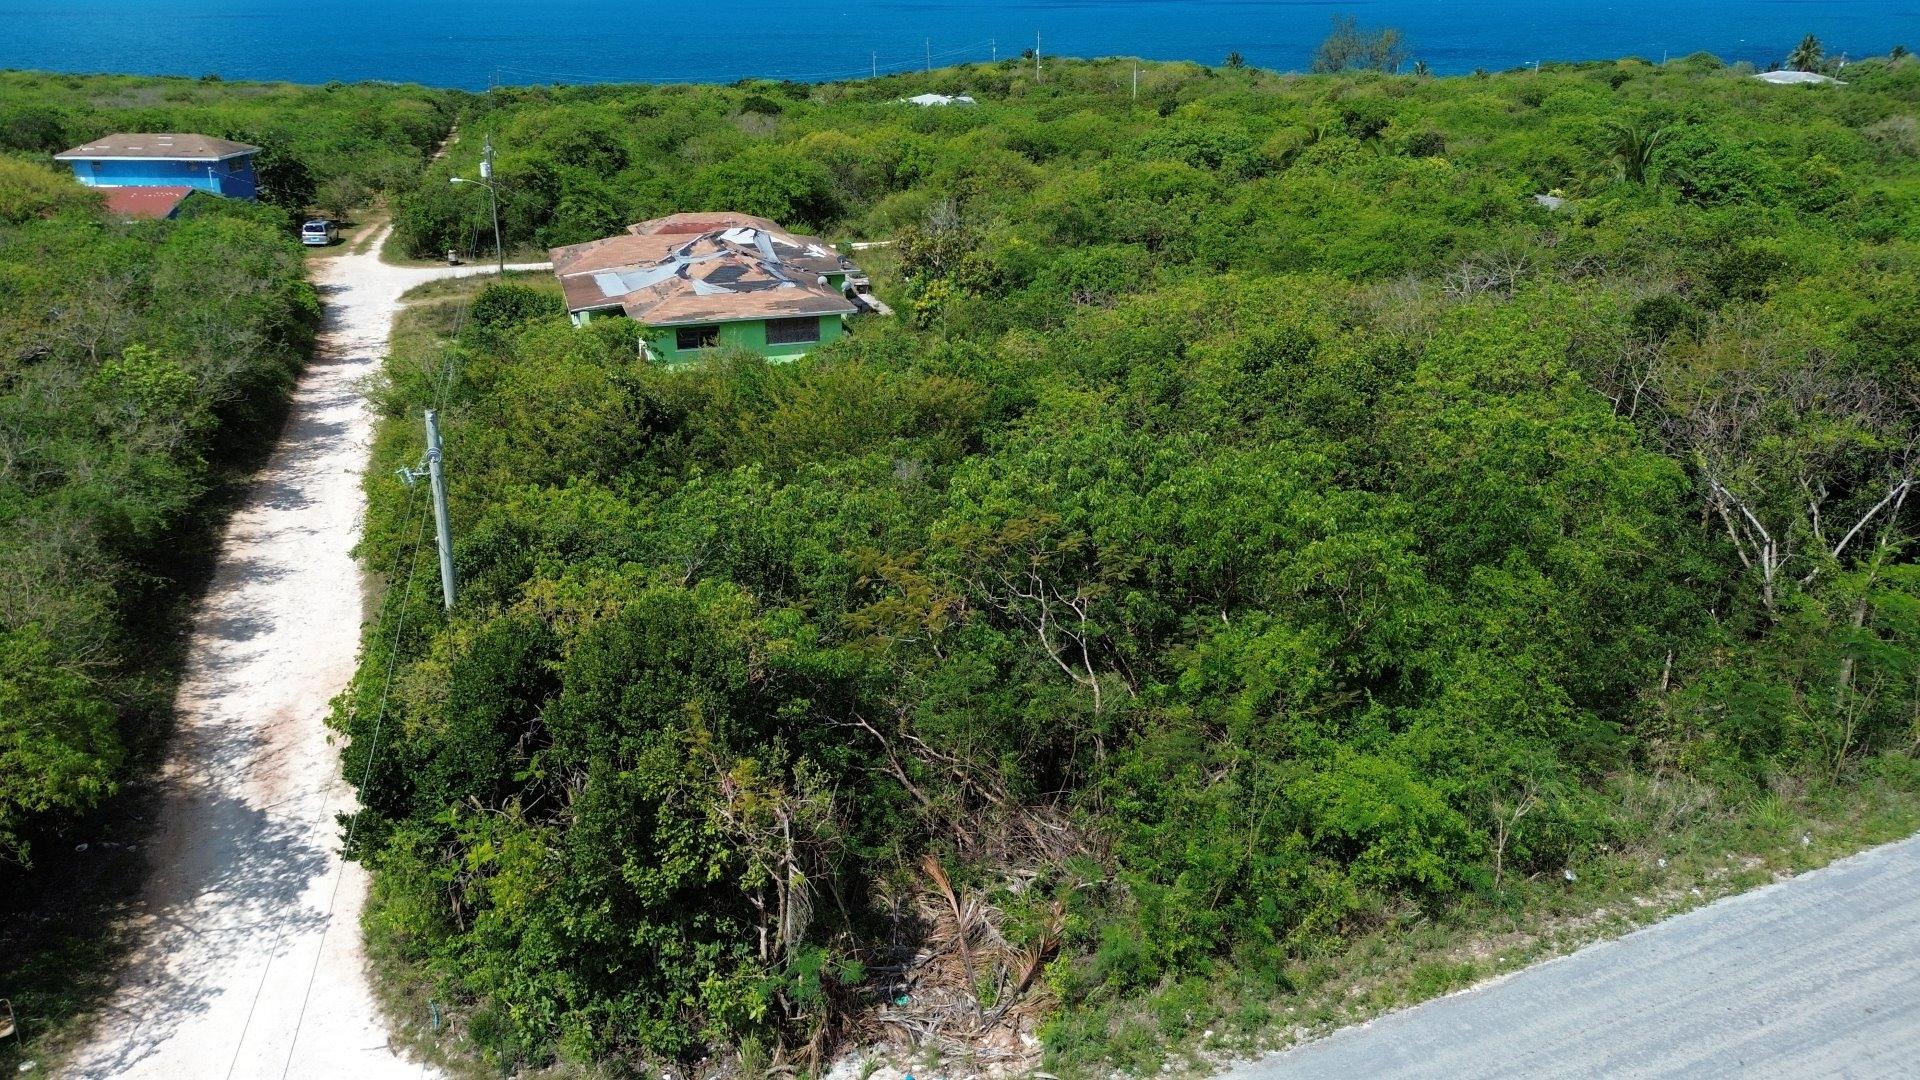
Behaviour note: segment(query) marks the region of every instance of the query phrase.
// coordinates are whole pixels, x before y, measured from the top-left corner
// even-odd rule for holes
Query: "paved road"
[[[378,1080],[418,1077],[424,1070],[393,1052],[365,976],[357,922],[366,883],[358,865],[340,863],[335,815],[353,804],[324,724],[330,701],[352,674],[362,621],[360,575],[351,555],[362,515],[361,477],[369,451],[372,421],[361,388],[383,356],[403,291],[436,278],[486,272],[491,268],[404,268],[381,263],[378,237],[355,250],[312,263],[325,319],[315,358],[300,378],[280,442],[225,531],[210,587],[196,610],[187,664],[176,702],[177,726],[163,774],[164,798],[149,852],[153,872],[141,898],[140,941],[95,1029],[62,1075],[190,1080],[291,1077]]]
[[[1652,1077],[1920,1077],[1920,836],[1862,854],[1798,878],[1723,901],[1482,987],[1386,1017],[1237,1069],[1228,1080],[1303,1080],[1307,1078]]]

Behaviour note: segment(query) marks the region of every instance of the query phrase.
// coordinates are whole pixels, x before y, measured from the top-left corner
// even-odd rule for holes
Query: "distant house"
[[[703,350],[732,344],[777,360],[793,359],[844,334],[844,317],[870,306],[853,290],[864,279],[855,265],[821,240],[789,233],[768,219],[733,213],[683,213],[636,223],[620,236],[553,249],[550,256],[573,322],[579,326],[601,317],[626,316],[652,329],[647,344],[653,359],[670,362],[693,358]]]
[[[1845,82],[1820,73],[1791,70],[1779,70],[1755,74],[1752,78],[1777,85],[1847,85]]]
[[[56,155],[56,160],[67,162],[80,183],[101,188],[187,188],[227,197],[251,200],[258,198],[254,161],[261,148],[237,142],[196,134],[162,133],[122,133],[107,136]]]
[[[978,103],[971,95],[946,95],[934,93],[924,93],[922,94],[900,99],[904,103],[910,103],[924,107],[939,106],[971,106]]]

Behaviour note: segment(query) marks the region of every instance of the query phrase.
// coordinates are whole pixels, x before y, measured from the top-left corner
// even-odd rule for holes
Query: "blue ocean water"
[[[1232,50],[1260,66],[1302,70],[1336,14],[1353,14],[1364,25],[1400,27],[1413,55],[1441,73],[1517,67],[1538,61],[1715,53],[1729,61],[1778,62],[1807,31],[1818,34],[1832,53],[1879,54],[1898,42],[1920,49],[1920,0],[1073,0],[577,0],[0,0],[0,67],[199,75],[304,81],[387,79],[478,89],[493,82],[728,81],[748,76],[824,80],[1017,55],[1039,38],[1042,55],[1125,56],[1218,63]]]

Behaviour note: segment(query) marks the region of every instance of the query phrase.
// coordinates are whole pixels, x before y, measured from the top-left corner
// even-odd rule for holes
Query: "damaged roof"
[[[851,272],[855,266],[819,239],[790,234],[768,219],[732,213],[674,214],[631,225],[624,235],[553,249],[550,255],[570,311],[620,307],[629,317],[654,326],[678,325],[855,312],[855,304],[821,280],[824,274]]]
[[[116,133],[54,155],[56,160],[105,160],[164,159],[194,161],[215,161],[259,152],[259,147],[211,136],[183,133]]]

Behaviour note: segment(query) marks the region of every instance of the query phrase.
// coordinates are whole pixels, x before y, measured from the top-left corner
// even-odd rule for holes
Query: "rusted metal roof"
[[[822,241],[789,233],[769,220],[735,213],[676,214],[632,225],[625,235],[553,249],[551,258],[571,312],[619,307],[635,320],[657,326],[855,312],[858,308],[838,290],[823,283],[823,274],[854,272],[857,268]]]
[[[189,133],[119,133],[106,136],[55,155],[56,160],[129,160],[162,159],[195,161],[223,159],[260,152],[258,147],[221,138]]]
[[[194,191],[190,186],[133,186],[96,188],[104,194],[104,209],[113,215],[125,218],[160,219],[171,217],[185,198]]]

